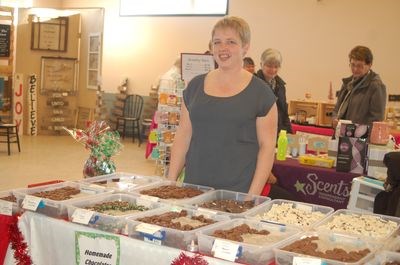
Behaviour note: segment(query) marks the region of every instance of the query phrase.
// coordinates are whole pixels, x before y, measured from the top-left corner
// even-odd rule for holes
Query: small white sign
[[[136,199],[136,204],[142,206],[149,208],[151,208],[153,203],[155,202],[152,201],[147,199],[142,197],[142,196],[138,197]]]
[[[296,207],[298,209],[308,213],[311,213],[313,208],[311,208],[313,207],[308,205],[302,204],[297,204]]]
[[[218,239],[215,239],[211,252],[212,252],[214,257],[223,259],[228,260],[234,262],[236,258],[239,247],[239,244],[236,244],[231,242]]]
[[[153,235],[154,233],[158,232],[161,228],[160,226],[144,223],[140,223],[142,224],[137,225],[135,229],[136,231],[144,233]]]
[[[42,198],[29,195],[25,195],[24,199],[22,203],[22,208],[25,209],[33,211],[36,211],[38,207],[40,202],[41,202]]]
[[[12,216],[12,207],[13,203],[8,201],[0,200],[0,214],[11,216]]]
[[[202,215],[206,217],[209,217],[213,216],[217,214],[217,212],[212,210],[200,207],[197,210],[196,214],[198,215]]]
[[[159,198],[154,196],[144,195],[139,196],[144,199],[146,199],[154,202],[158,202],[159,200]]]
[[[293,265],[321,265],[322,263],[321,259],[314,258],[300,257],[294,257],[293,260]]]
[[[94,213],[95,212],[88,210],[79,208],[75,210],[72,215],[72,222],[83,224],[88,224]]]
[[[91,184],[88,186],[92,189],[102,190],[107,189],[105,188],[107,187],[96,184]]]
[[[86,232],[76,231],[75,233],[76,265],[93,264],[99,264],[120,265],[120,239],[118,236]]]

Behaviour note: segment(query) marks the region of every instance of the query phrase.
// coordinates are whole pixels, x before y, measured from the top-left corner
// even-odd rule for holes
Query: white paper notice
[[[321,262],[321,259],[314,258],[298,257],[294,257],[293,260],[293,265],[321,265],[326,264]]]
[[[120,265],[120,239],[118,236],[102,234],[76,231],[75,234],[76,258],[76,264],[82,265],[89,264],[101,264]]]
[[[212,55],[208,54],[185,53],[182,53],[181,56],[182,63],[181,67],[182,77],[186,84],[188,84],[192,78],[198,75],[206,73],[214,69],[215,69],[215,63]]]
[[[239,248],[239,245],[231,242],[218,239],[215,239],[211,252],[213,253],[213,256],[219,258],[227,260],[234,262]]]
[[[11,216],[12,214],[12,202],[1,200],[0,201],[0,214],[7,215],[7,216]]]
[[[144,223],[140,223],[142,224],[138,224],[135,229],[136,231],[148,234],[152,234],[151,235],[159,231],[161,228],[160,226]]]
[[[22,203],[22,208],[29,210],[36,211],[38,207],[41,200],[42,200],[41,198],[29,195],[25,195],[24,199]]]
[[[79,208],[75,210],[72,215],[72,222],[84,224],[88,224],[94,213],[95,212],[84,209],[81,209]]]

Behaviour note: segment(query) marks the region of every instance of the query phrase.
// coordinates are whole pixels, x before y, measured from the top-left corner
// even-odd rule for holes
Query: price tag
[[[148,234],[152,234],[151,235],[159,231],[161,228],[160,226],[144,223],[140,223],[142,224],[138,224],[135,228],[136,231]]]
[[[297,203],[296,208],[305,212],[310,213],[312,212],[312,206],[307,205],[303,204],[298,204]]]
[[[22,203],[22,208],[29,210],[36,211],[42,199],[42,198],[37,197],[29,195],[25,195],[25,197]]]
[[[95,212],[84,209],[81,209],[79,208],[75,210],[72,215],[72,222],[83,224],[87,225],[92,217],[94,213]]]
[[[176,205],[172,205],[170,209],[171,212],[174,212],[179,213],[183,210],[182,207]]]
[[[321,259],[314,258],[300,257],[293,257],[293,265],[326,265],[326,263],[321,261]]]
[[[155,202],[158,202],[159,200],[159,198],[154,196],[145,195],[141,195],[140,198],[141,198]]]
[[[217,212],[212,210],[200,207],[197,210],[197,215],[202,215],[206,217],[208,217],[213,216],[217,214]]]
[[[107,187],[96,184],[91,184],[90,183],[89,188],[94,189],[102,190],[107,189],[105,188]]]
[[[12,216],[12,207],[13,203],[8,201],[0,200],[0,214],[11,216]]]
[[[153,203],[155,202],[147,199],[148,198],[144,198],[141,196],[136,198],[136,204],[139,205],[149,208],[151,208]]]
[[[228,260],[234,262],[236,258],[239,249],[239,245],[231,242],[218,239],[215,239],[211,252],[212,253],[214,257],[223,259]]]
[[[81,192],[88,194],[94,195],[95,194],[99,193],[100,191],[100,190],[104,190],[104,187],[103,187],[100,189],[96,188],[92,186],[93,184],[86,187],[80,187]]]
[[[137,184],[136,184],[129,182],[125,182],[121,181],[123,182],[117,182],[117,184],[116,184],[120,190],[126,190],[135,188],[135,187],[139,185]]]

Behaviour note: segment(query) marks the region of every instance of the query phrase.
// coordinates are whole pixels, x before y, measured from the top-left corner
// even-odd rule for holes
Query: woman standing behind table
[[[274,49],[267,49],[262,53],[261,58],[261,69],[257,71],[257,76],[266,82],[271,86],[274,93],[277,98],[278,120],[278,132],[281,130],[285,130],[289,133],[292,133],[292,129],[290,120],[288,114],[288,105],[286,99],[286,92],[285,83],[282,78],[278,76],[278,72],[281,66],[282,62],[282,58],[281,54],[278,50]]]
[[[169,180],[176,180],[180,172],[185,164],[185,182],[190,183],[258,195],[260,194],[270,174],[273,162],[277,127],[277,113],[274,95],[269,87],[261,80],[242,68],[243,58],[248,50],[250,43],[250,30],[248,24],[241,18],[230,16],[222,19],[217,22],[212,31],[213,56],[220,67],[206,74],[195,77],[189,84],[183,95],[184,101],[182,105],[180,125],[177,131],[172,149],[171,160],[169,171]]]
[[[339,119],[350,120],[354,123],[372,125],[372,122],[384,120],[386,103],[386,88],[379,76],[379,75],[371,70],[373,59],[372,51],[368,47],[360,46],[355,46],[350,52],[349,59],[352,76],[343,79],[343,84],[339,92],[338,99],[333,112],[333,127],[335,128]]]

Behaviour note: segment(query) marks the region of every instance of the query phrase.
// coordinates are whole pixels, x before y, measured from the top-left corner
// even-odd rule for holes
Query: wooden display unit
[[[294,100],[290,100],[289,105],[288,112],[290,116],[295,116],[295,119],[302,115],[306,115],[307,118],[314,117],[315,123],[309,123],[310,125],[327,126],[331,126],[332,122],[332,112],[334,108],[335,104],[334,103],[320,102],[316,101]]]
[[[318,116],[318,120],[317,124],[320,126],[331,126],[332,124],[332,118],[333,110],[335,106],[335,104],[331,103],[327,103],[321,102],[320,104],[319,102]]]

